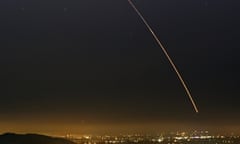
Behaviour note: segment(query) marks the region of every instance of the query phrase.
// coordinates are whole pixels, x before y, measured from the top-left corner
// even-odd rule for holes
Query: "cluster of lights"
[[[233,144],[235,139],[240,139],[240,137],[238,136],[234,136],[228,137],[221,135],[213,136],[208,134],[208,131],[200,132],[194,131],[193,133],[187,134],[186,132],[176,133],[172,133],[164,135],[163,134],[154,136],[148,135],[138,135],[140,134],[129,135],[111,136],[107,135],[103,136],[93,136],[87,135],[77,136],[67,135],[66,138],[70,139],[79,144],[118,144],[137,143],[146,143],[158,144],[156,143],[163,144],[167,143],[170,144],[179,144],[184,142],[197,141],[209,141],[216,142],[219,144]]]

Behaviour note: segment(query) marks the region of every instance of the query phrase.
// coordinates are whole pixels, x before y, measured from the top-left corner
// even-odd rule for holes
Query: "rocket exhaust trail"
[[[159,38],[158,38],[153,30],[145,19],[140,12],[136,7],[131,0],[128,0],[129,4],[132,6],[135,11],[139,16],[142,20],[148,29],[149,30],[156,41],[157,43],[160,47],[164,53],[170,63],[172,67],[176,73],[184,88],[191,102],[196,113],[198,113],[199,112],[196,104],[187,86],[176,66],[171,58],[165,48],[160,41]]]

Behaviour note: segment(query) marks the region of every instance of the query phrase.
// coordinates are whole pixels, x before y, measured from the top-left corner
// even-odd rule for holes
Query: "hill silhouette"
[[[10,133],[7,133],[0,135],[0,144],[77,144],[75,143],[70,141],[62,138],[56,138],[42,135],[34,134],[18,134]]]

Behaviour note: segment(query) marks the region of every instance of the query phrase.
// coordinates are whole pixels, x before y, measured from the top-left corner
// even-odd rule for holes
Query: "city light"
[[[69,133],[66,138],[70,139],[78,144],[130,144],[128,143],[137,144],[141,144],[145,143],[152,144],[190,144],[196,142],[196,143],[213,144],[239,144],[240,140],[239,136],[233,136],[215,135],[211,134],[210,135],[208,131],[195,131],[191,132],[172,132],[159,135],[155,135],[145,134],[147,135],[139,134],[132,134],[124,135],[112,136],[108,135],[98,136],[90,136],[86,135],[73,137],[74,136],[69,137]]]

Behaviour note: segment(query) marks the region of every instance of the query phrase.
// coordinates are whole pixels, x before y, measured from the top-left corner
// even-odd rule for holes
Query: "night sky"
[[[143,129],[151,131],[151,127],[160,130],[205,128],[217,131],[221,126],[221,130],[238,131],[240,127],[240,94],[239,90],[240,70],[239,66],[240,58],[239,42],[240,24],[240,2],[232,0],[138,0],[133,1],[145,17],[169,52],[186,81],[199,108],[200,113],[196,114],[180,82],[165,56],[141,20],[126,0],[80,0],[76,1],[62,0],[55,1],[27,0],[0,0],[0,122],[1,132],[9,131],[24,132],[61,133],[66,131],[84,133],[112,131],[121,131],[125,126],[127,130],[138,130]]]

